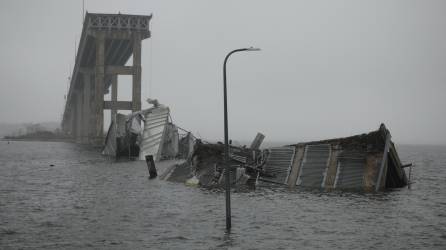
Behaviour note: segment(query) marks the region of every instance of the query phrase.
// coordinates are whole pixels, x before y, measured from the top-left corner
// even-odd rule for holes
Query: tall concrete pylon
[[[149,26],[152,16],[112,14],[87,13],[84,20],[83,28],[69,89],[62,122],[62,130],[68,135],[72,136],[75,142],[102,145],[104,138],[104,110],[111,110],[111,120],[115,119],[118,110],[129,110],[133,112],[141,110],[141,41],[151,36]],[[132,101],[118,101],[118,75],[132,75]],[[111,88],[111,101],[104,101],[104,94],[108,93]],[[131,55],[133,59],[132,66],[125,66]]]

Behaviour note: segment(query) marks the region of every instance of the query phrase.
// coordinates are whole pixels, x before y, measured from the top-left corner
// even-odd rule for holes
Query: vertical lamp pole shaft
[[[231,216],[230,193],[230,175],[229,158],[228,127],[228,123],[227,100],[227,91],[226,68],[226,64],[229,57],[233,52],[230,52],[226,57],[224,61],[223,72],[224,95],[224,139],[225,143],[224,150],[224,154],[225,176],[225,186],[226,190],[225,194],[226,202],[226,229],[229,231],[231,227]]]
[[[232,51],[228,53],[224,60],[223,69],[223,77],[224,99],[224,139],[225,143],[224,150],[224,154],[225,176],[225,184],[226,212],[226,229],[229,231],[231,227],[231,215],[230,192],[230,168],[231,170],[229,159],[229,149],[228,126],[228,122],[227,99],[227,86],[226,67],[227,61],[230,56],[231,55],[236,52],[247,51],[256,51],[260,49],[250,47],[252,48],[247,48],[237,49]]]

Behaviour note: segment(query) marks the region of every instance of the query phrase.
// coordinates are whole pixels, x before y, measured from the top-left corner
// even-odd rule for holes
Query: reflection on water
[[[118,249],[151,248],[156,249],[278,249],[312,248],[361,249],[366,248],[387,249],[406,249],[411,248],[444,249],[446,245],[446,171],[446,147],[436,146],[400,146],[400,156],[404,162],[414,161],[416,166],[413,170],[414,184],[410,190],[406,188],[375,194],[368,193],[326,192],[307,190],[291,190],[279,187],[263,187],[253,191],[241,190],[232,194],[233,230],[225,234],[224,192],[220,190],[210,190],[187,187],[181,184],[148,179],[147,167],[144,162],[115,162],[101,156],[93,149],[66,143],[44,142],[0,142],[0,249],[30,248],[67,249],[93,248]]]

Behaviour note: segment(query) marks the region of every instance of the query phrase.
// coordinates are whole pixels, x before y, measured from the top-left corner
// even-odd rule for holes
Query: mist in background
[[[156,98],[171,109],[173,121],[180,126],[204,138],[212,140],[223,138],[223,113],[222,68],[224,56],[232,49],[251,46],[261,47],[262,51],[233,54],[228,63],[229,119],[230,137],[243,141],[253,139],[257,131],[264,133],[267,141],[280,141],[295,142],[353,135],[377,129],[382,121],[389,128],[395,142],[407,144],[446,144],[446,1],[194,1],[99,1],[85,0],[85,9],[90,12],[154,15],[151,24],[152,37],[142,42],[142,87],[143,109],[149,106],[144,100],[148,97]],[[35,1],[12,0],[0,2],[0,26],[2,33],[0,52],[0,123],[61,121],[70,76],[74,65],[75,43],[79,43],[82,26],[82,1]],[[118,100],[131,100],[130,77],[119,77]],[[105,124],[109,123],[109,111],[105,111]]]

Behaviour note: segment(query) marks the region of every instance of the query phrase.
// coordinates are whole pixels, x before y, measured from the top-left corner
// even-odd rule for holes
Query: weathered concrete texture
[[[105,57],[105,37],[103,33],[99,33],[96,37],[96,55],[95,76],[95,80],[94,103],[93,102],[94,111],[93,115],[95,122],[95,124],[93,128],[94,134],[93,133],[94,138],[92,138],[95,144],[102,145],[103,129],[103,112],[104,90],[104,77],[105,69],[104,71]]]
[[[132,112],[135,112],[141,110],[141,40],[139,36],[135,36],[132,42],[133,42],[133,65],[132,86]]]
[[[61,127],[66,134],[71,136],[78,142],[102,145],[104,138],[104,109],[111,109],[111,119],[115,119],[118,110],[126,110],[139,111],[141,107],[141,41],[150,37],[149,24],[152,16],[125,15],[119,14],[97,14],[87,13],[85,18],[75,66],[73,72]],[[117,100],[117,75],[132,75],[132,102],[124,102]],[[104,94],[108,93],[111,86],[112,100],[104,103]],[[133,56],[133,66],[125,65],[131,56]]]
[[[333,147],[331,153],[327,170],[326,174],[325,183],[325,189],[330,190],[334,188],[337,170],[338,164],[338,157],[341,152],[342,151],[338,148],[340,147]]]
[[[90,129],[91,111],[90,113],[91,107],[91,75],[89,74],[83,74],[83,104],[82,106],[83,112],[82,121],[83,119],[82,128],[82,143],[86,144],[90,141],[88,139],[90,135]]]
[[[296,148],[296,152],[294,158],[292,167],[288,180],[288,185],[289,187],[293,187],[296,186],[296,183],[302,160],[303,160],[305,148],[301,146],[297,146]]]
[[[83,96],[81,92],[79,90],[76,95],[76,126],[75,124],[76,130],[76,141],[77,143],[81,143],[82,137],[82,131],[83,115],[83,111],[82,107],[83,103]]]
[[[367,155],[366,160],[365,172],[364,177],[364,187],[365,191],[374,191],[374,190],[376,186],[376,181],[379,170],[378,166],[380,166],[383,157],[383,153],[381,152],[377,152],[379,153],[371,154]]]
[[[118,85],[118,77],[117,75],[113,75],[112,77],[111,94],[111,100],[112,104],[111,111],[111,119],[112,121],[116,121],[117,109],[116,105],[117,101],[118,88],[117,83]]]

